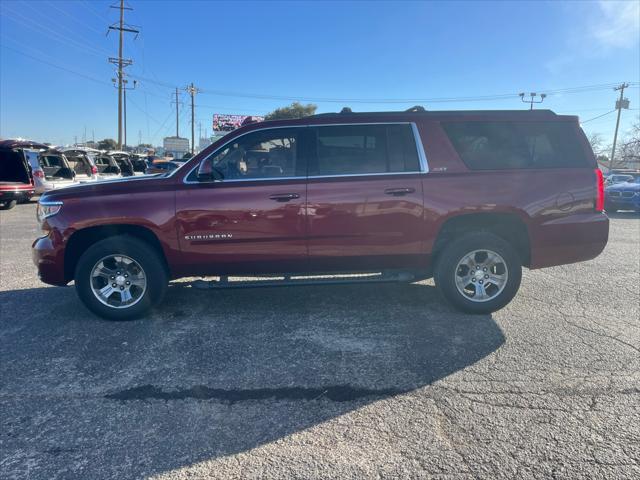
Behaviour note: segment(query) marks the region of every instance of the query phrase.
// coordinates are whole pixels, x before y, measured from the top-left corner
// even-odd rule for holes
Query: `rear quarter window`
[[[590,160],[583,147],[577,126],[571,122],[476,122],[450,122],[441,124],[453,146],[464,163],[472,170],[487,170],[591,167]]]

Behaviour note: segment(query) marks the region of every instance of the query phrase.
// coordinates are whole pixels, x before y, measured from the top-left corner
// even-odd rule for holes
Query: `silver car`
[[[25,150],[32,172],[36,195],[49,191],[78,183],[76,179],[76,174],[63,154],[55,150],[35,151],[37,150]]]

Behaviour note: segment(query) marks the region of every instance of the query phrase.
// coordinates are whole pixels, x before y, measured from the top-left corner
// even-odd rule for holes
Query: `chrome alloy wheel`
[[[465,255],[458,263],[455,274],[455,283],[458,290],[463,296],[472,301],[477,302],[485,302],[493,299],[501,293],[507,284],[508,276],[508,270],[505,260],[498,254],[490,250],[475,250]]]
[[[109,307],[121,309],[131,307],[140,301],[146,292],[147,282],[145,273],[139,263],[125,255],[115,254],[104,257],[96,263],[91,271],[90,281],[93,294],[100,302]]]

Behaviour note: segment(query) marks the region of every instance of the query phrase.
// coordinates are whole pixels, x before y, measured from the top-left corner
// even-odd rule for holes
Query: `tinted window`
[[[420,166],[412,130],[410,125],[348,125],[346,126],[329,126],[317,128],[317,165],[312,168],[311,175],[342,175],[409,172],[416,172],[420,170]]]
[[[23,182],[27,183],[30,181],[28,172],[25,166],[23,158],[21,154],[12,150],[0,150],[0,181],[15,182]]]
[[[454,147],[465,164],[471,169],[515,169],[569,167],[580,167],[590,165],[580,142],[574,123],[551,122],[453,122],[442,124]]]
[[[62,157],[58,156],[49,155],[40,156],[40,165],[43,167],[57,167],[59,168],[64,167],[64,163]]]
[[[214,171],[221,180],[248,179],[263,179],[302,176],[306,173],[299,164],[298,141],[298,129],[269,129],[246,134],[226,146],[222,150],[218,151],[212,159]]]

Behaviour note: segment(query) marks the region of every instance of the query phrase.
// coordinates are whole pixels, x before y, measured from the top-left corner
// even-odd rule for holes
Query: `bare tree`
[[[609,158],[607,154],[609,147],[605,145],[601,133],[593,133],[589,135],[588,140],[595,155],[599,165],[609,168],[608,167]]]
[[[629,168],[640,169],[640,119],[638,119],[632,126],[629,132],[626,134],[624,139],[620,146],[620,154],[615,156],[620,167]]]

